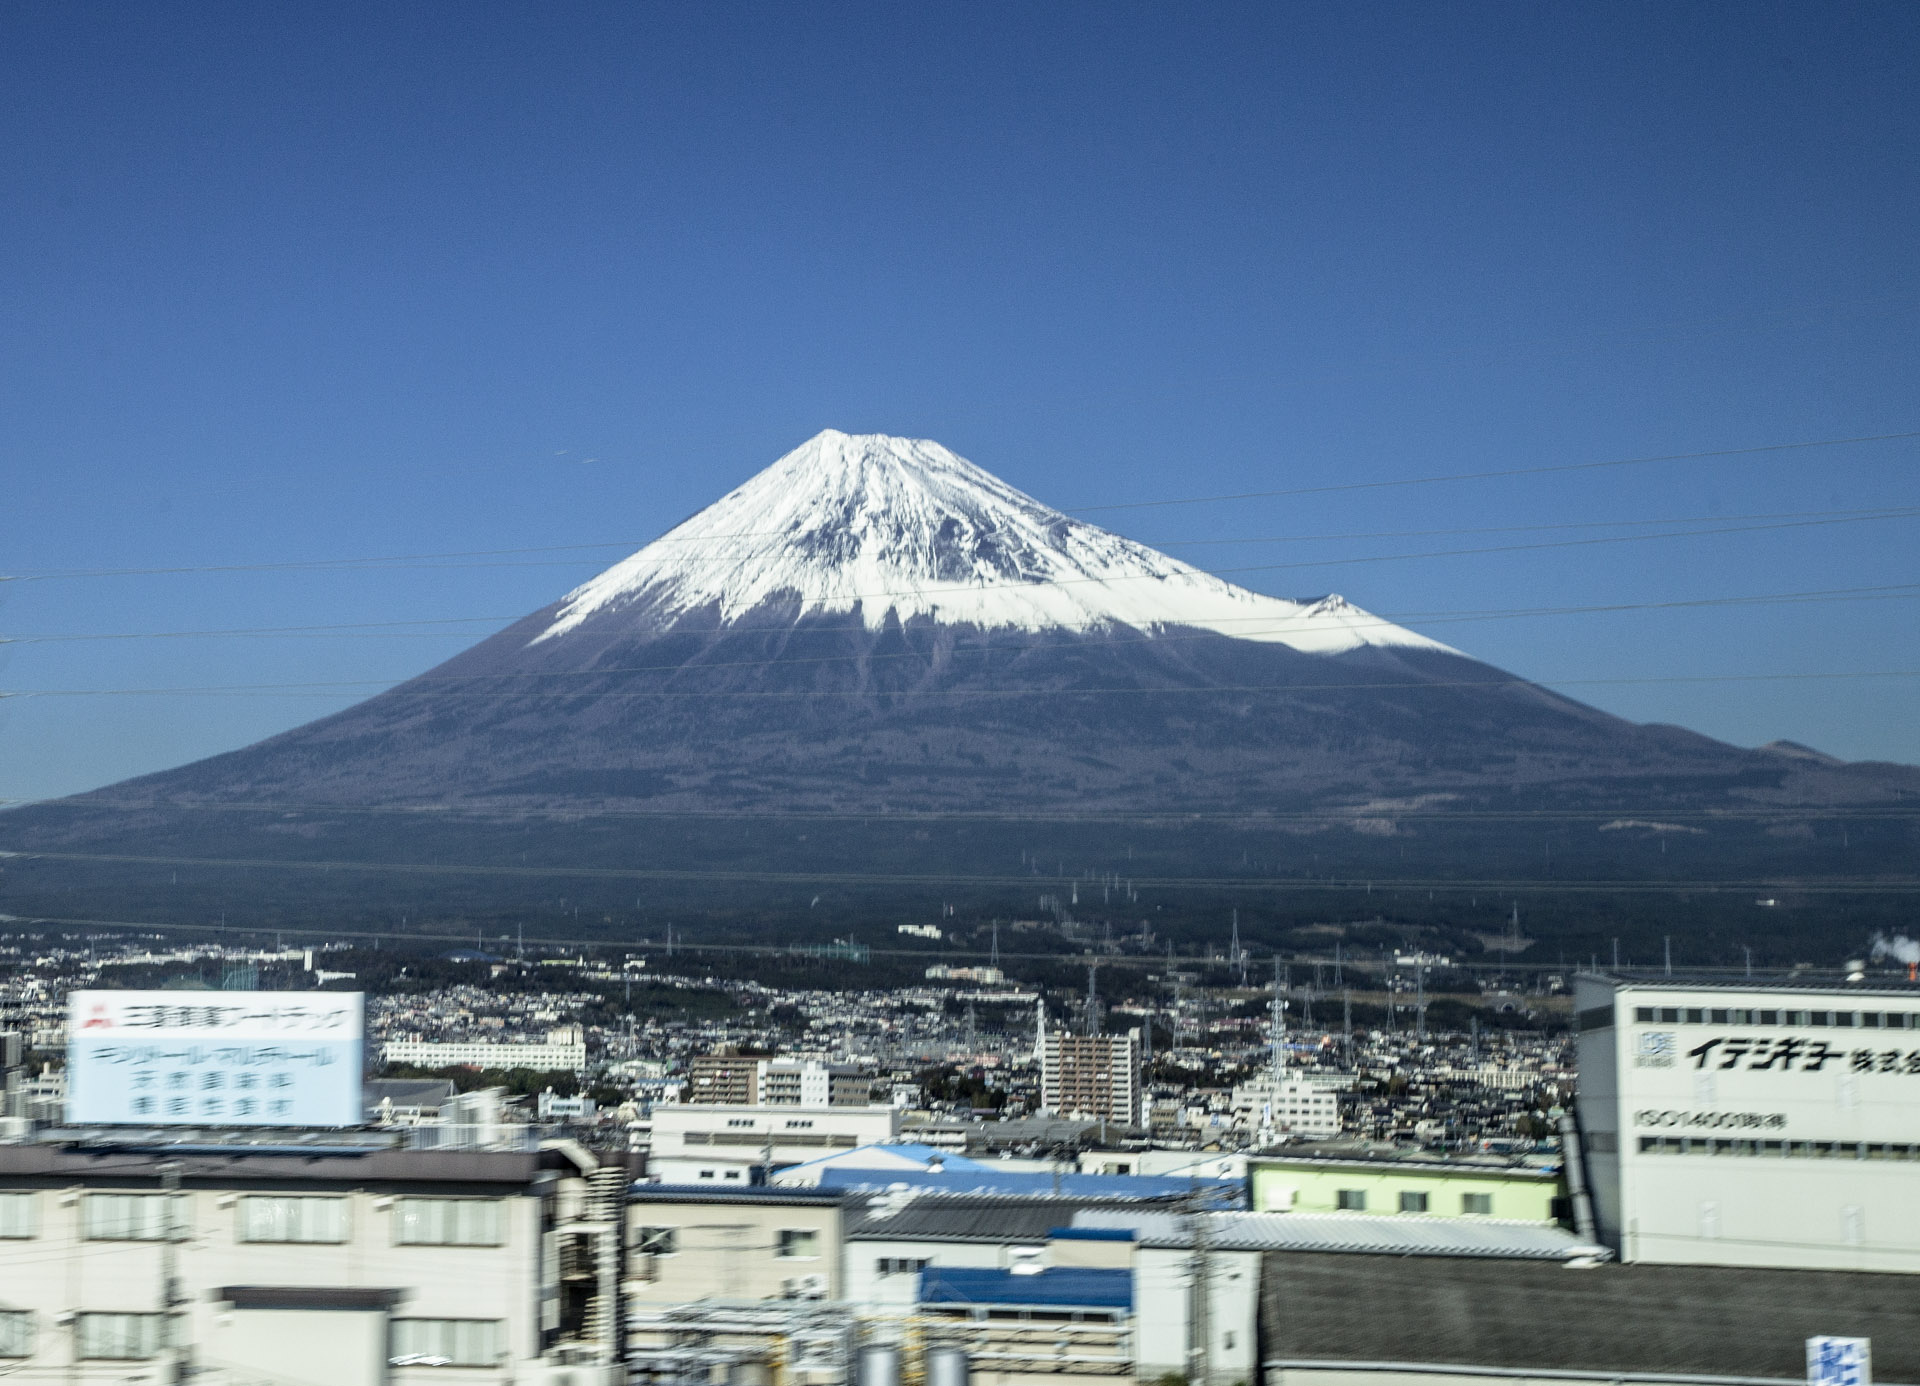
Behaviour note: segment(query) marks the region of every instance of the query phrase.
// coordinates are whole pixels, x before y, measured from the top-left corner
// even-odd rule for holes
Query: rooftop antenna
[[[1334,972],[1334,985],[1344,988],[1343,969],[1343,957],[1341,941],[1336,940],[1335,949]]]
[[[1232,912],[1232,931],[1229,955],[1231,962],[1237,965],[1240,985],[1243,989],[1246,984],[1246,956],[1241,947],[1238,926],[1238,912],[1236,908]]]

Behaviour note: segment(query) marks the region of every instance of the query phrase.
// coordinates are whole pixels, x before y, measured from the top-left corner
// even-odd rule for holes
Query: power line
[[[1920,816],[1920,807],[1726,806],[1705,808],[1612,806],[1598,809],[1405,809],[1374,806],[1295,811],[1201,811],[1174,807],[1156,811],[1109,811],[1045,808],[1026,810],[939,810],[892,808],[886,810],[639,808],[581,808],[571,804],[551,810],[571,821],[581,818],[616,818],[766,822],[867,822],[875,818],[904,822],[999,822],[1133,825],[1202,822],[1240,824],[1251,827],[1305,823],[1417,822],[1584,823],[1599,820],[1652,820],[1658,825],[1694,822],[1900,821]],[[351,814],[427,817],[437,821],[475,817],[493,819],[507,811],[517,823],[538,812],[516,803],[505,809],[458,803],[385,804],[312,801],[200,801],[112,799],[91,795],[53,800],[0,799],[0,805],[38,804],[50,808],[336,815]]]
[[[825,872],[436,863],[389,863],[331,859],[201,858],[154,855],[25,851],[0,854],[8,859],[100,864],[250,870],[262,869],[426,876],[447,875],[497,878],[715,882],[746,884],[996,887],[1030,888],[1034,880],[1059,879],[1047,876],[937,873]],[[1718,893],[1766,890],[1795,894],[1920,894],[1920,880],[1882,877],[1760,878],[1689,881],[1339,877],[1142,877],[1129,878],[1136,888],[1338,892],[1415,890],[1460,892],[1595,893]]]
[[[1920,668],[1898,670],[1634,677],[1392,681],[1342,683],[1045,689],[854,689],[838,691],[711,690],[517,691],[466,692],[436,689],[430,696],[440,700],[567,699],[689,701],[785,701],[928,698],[981,699],[1075,699],[1100,696],[1201,696],[1226,694],[1303,693],[1367,690],[1434,690],[1468,688],[1531,688],[1550,693],[1558,688],[1575,687],[1860,680],[1920,677]],[[0,690],[0,698],[156,696],[207,696],[338,697],[350,690],[382,685],[396,687],[419,680],[369,680],[320,683],[196,686],[157,688],[33,689]]]
[[[1442,624],[1548,616],[1751,605],[1899,599],[1920,595],[1920,582],[1721,597],[1569,606],[1370,613],[1373,621],[1348,621],[1346,629],[1384,628],[1403,622]],[[525,616],[452,617],[417,621],[327,624],[308,626],[225,628],[157,632],[49,633],[0,636],[0,644],[21,644],[230,637],[332,635],[352,638],[363,632],[370,637],[388,635],[390,627],[512,623]],[[924,656],[877,654],[781,659],[782,663],[915,658]],[[476,632],[467,631],[391,632],[394,638],[472,638]],[[792,630],[793,626],[735,626],[725,627],[728,635]],[[1137,637],[1142,640],[1207,639],[1218,633],[1210,632],[1192,636],[1156,635]],[[1221,619],[1247,623],[1272,621],[1276,618],[1264,615]],[[951,653],[978,653],[981,647],[968,647]],[[608,641],[632,638],[624,635],[600,637]],[[1108,643],[1128,643],[1125,639],[1108,638]],[[730,667],[706,663],[703,668]]]
[[[1064,513],[1081,514],[1369,490],[1468,481],[1566,473],[1667,462],[1693,461],[1913,439],[1920,436],[1920,430],[1884,434],[1638,457],[1524,468],[1491,470],[1369,482],[1360,482],[1210,496],[1077,507]]]
[[[661,543],[711,543],[717,540],[777,537],[786,531],[750,531],[676,539],[672,529],[653,539],[298,561],[50,570],[0,574],[0,582],[33,582],[105,577],[348,569],[456,560],[612,549],[635,549]],[[1536,467],[1440,475],[1200,497],[1186,497],[1079,507],[1060,512],[1068,515],[1391,488],[1770,453],[1920,438],[1915,431]],[[1634,521],[1617,523],[1693,523],[1686,521]]]

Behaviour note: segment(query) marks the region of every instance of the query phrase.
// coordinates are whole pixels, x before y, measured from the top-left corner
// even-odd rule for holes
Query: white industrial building
[[[1575,996],[1579,1041],[1579,1112],[1585,1176],[1601,1236],[1628,1262],[1920,1272],[1920,988],[1895,982],[1771,986],[1593,975],[1577,978]]]
[[[755,1167],[796,1165],[830,1152],[898,1139],[901,1121],[900,1109],[889,1106],[831,1106],[805,1107],[702,1103],[655,1106],[651,1119],[651,1140],[647,1166],[649,1178],[668,1184],[745,1184],[753,1182]]]
[[[577,1024],[549,1030],[545,1042],[490,1040],[430,1041],[409,1037],[387,1040],[380,1051],[384,1063],[413,1065],[433,1069],[467,1066],[496,1070],[522,1068],[540,1072],[561,1071],[582,1072],[588,1061],[583,1029]]]

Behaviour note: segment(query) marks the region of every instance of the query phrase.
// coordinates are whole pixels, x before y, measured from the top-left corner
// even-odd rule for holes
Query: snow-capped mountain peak
[[[827,431],[809,440],[712,505],[569,594],[535,644],[627,612],[639,632],[669,630],[684,614],[716,612],[724,624],[764,607],[791,616],[856,613],[869,629],[922,617],[946,624],[1033,631],[1129,628],[1148,633],[1191,628],[1318,653],[1333,653],[1365,645],[1448,648],[1383,620],[1333,595],[1305,604],[1252,593],[1148,547],[1049,508],[933,441]]]

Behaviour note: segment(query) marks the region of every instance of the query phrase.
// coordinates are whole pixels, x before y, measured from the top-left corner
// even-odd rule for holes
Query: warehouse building
[[[1581,1147],[1600,1235],[1626,1262],[1896,1272],[1920,1272],[1920,988],[1892,981],[1757,986],[1745,980],[1716,983],[1597,974],[1576,979]]]

